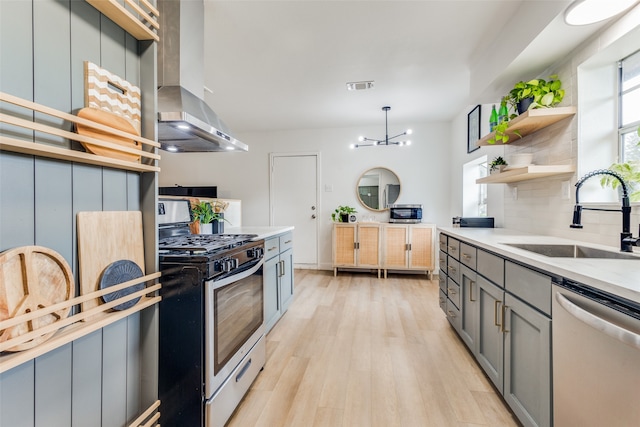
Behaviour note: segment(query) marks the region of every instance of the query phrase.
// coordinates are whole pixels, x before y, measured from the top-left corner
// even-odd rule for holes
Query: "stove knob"
[[[254,259],[259,258],[263,256],[263,248],[252,248],[247,251],[247,256],[250,258]]]

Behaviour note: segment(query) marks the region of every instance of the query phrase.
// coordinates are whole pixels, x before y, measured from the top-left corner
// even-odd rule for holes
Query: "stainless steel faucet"
[[[623,178],[618,174],[610,170],[596,170],[586,174],[575,184],[576,190],[576,203],[574,207],[573,218],[573,223],[569,226],[572,228],[584,228],[581,224],[581,216],[582,210],[590,210],[605,211],[622,212],[622,231],[620,237],[620,251],[625,252],[633,252],[632,246],[640,244],[640,239],[633,238],[630,228],[630,220],[631,208],[627,185]],[[586,180],[598,175],[608,175],[613,177],[618,180],[622,189],[622,209],[587,208],[583,207],[579,204],[579,192],[580,188]]]

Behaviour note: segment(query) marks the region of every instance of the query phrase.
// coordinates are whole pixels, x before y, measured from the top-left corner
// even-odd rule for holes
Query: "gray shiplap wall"
[[[17,367],[0,375],[0,427],[41,426],[124,426],[155,400],[154,359],[146,360],[147,352],[155,346],[155,309],[151,308],[122,320]],[[0,91],[74,114],[84,106],[84,61],[89,60],[139,86],[155,88],[155,46],[151,43],[139,42],[83,0],[0,0]],[[78,270],[75,214],[80,211],[123,210],[142,210],[145,223],[146,272],[155,271],[155,220],[156,174],[143,174],[0,151],[0,251],[19,246],[38,245],[49,247],[62,255],[73,269],[78,294]],[[1,125],[2,133],[26,140],[77,148],[77,143]],[[36,114],[35,119],[71,130],[72,125]],[[32,118],[34,114],[3,103],[0,108]],[[143,134],[154,140],[152,119],[143,124]]]

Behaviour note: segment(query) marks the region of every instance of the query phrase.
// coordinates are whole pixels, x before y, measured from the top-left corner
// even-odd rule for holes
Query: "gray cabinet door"
[[[280,300],[282,313],[285,313],[293,298],[294,287],[293,272],[293,249],[289,249],[280,254],[280,263],[282,270],[280,273]]]
[[[507,402],[524,426],[551,426],[551,319],[530,307],[512,295],[506,294],[505,298],[504,371],[504,397]]]
[[[264,262],[263,269],[264,308],[264,315],[265,335],[272,328],[281,316],[278,273],[277,266],[279,262],[279,258],[275,256]]]
[[[503,390],[503,373],[504,355],[503,351],[504,345],[503,334],[501,331],[501,310],[504,299],[504,291],[500,288],[492,284],[481,276],[477,275],[478,292],[479,325],[478,334],[478,341],[477,360],[496,387],[502,394]]]
[[[461,317],[460,336],[471,351],[475,356],[477,353],[478,319],[479,297],[476,272],[464,266],[461,266],[460,301]]]

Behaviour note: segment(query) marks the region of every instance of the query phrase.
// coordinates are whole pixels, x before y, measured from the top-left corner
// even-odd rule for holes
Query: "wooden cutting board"
[[[0,321],[11,318],[65,301],[75,296],[75,288],[71,268],[62,256],[51,249],[39,246],[26,246],[13,249],[0,253]],[[61,318],[66,318],[71,308],[65,308],[55,312],[9,328],[0,333],[0,343],[48,325]],[[9,351],[22,351],[33,347],[45,341],[54,334],[55,330],[47,334],[10,348]]]
[[[112,128],[118,130],[139,136],[140,134],[137,128],[127,119],[105,110],[88,107],[78,111],[77,116]],[[129,148],[141,149],[141,144],[133,139],[125,138],[114,134],[76,123],[76,132],[81,135],[87,136],[114,143]],[[92,153],[103,156],[128,161],[139,162],[141,156],[136,154],[132,154],[105,147],[98,145],[85,142],[81,142],[85,149]]]
[[[138,211],[106,211],[102,212],[78,212],[77,217],[78,251],[80,288],[83,295],[99,290],[100,279],[105,268],[112,263],[119,260],[130,260],[134,262],[144,271],[144,253],[142,223],[142,213]],[[85,311],[102,303],[101,299],[95,298],[82,304],[82,310]]]

